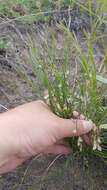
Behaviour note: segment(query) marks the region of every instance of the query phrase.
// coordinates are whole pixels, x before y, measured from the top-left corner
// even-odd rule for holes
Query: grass
[[[102,0],[98,0],[97,4],[99,5],[96,7],[96,11],[94,13],[91,9],[93,2],[93,0],[89,0],[85,2],[83,1],[85,0],[78,1],[80,0],[58,0],[54,1],[46,0],[39,0],[41,1],[35,0],[30,0],[32,1],[26,0],[4,0],[6,1],[1,0],[0,3],[0,15],[3,17],[7,17],[13,19],[18,19],[23,22],[31,23],[38,22],[49,22],[51,19],[54,12],[59,12],[63,10],[65,11],[69,9],[72,9],[79,6],[82,12],[87,12],[91,14],[89,15],[93,15],[97,16],[98,13],[97,10],[99,11],[99,7],[101,9],[102,13],[107,11],[106,6],[106,0],[100,1]]]
[[[0,15],[2,16],[6,16],[11,18],[18,17],[22,15],[33,14],[35,14],[39,12],[44,12],[61,9],[66,7],[67,8],[69,6],[73,6],[74,2],[73,4],[72,0],[57,0],[54,2],[55,1],[45,0],[39,0],[41,1],[35,0],[30,0],[32,1],[26,0],[4,0],[6,1],[1,0],[0,5]],[[41,15],[37,18],[36,16],[33,20],[35,21],[36,20],[40,20],[44,21],[48,19],[46,18],[49,17],[45,15]]]
[[[107,13],[107,1],[105,0],[99,0],[97,1],[101,4],[99,5],[102,5],[102,11]]]
[[[78,155],[84,158],[87,156],[90,159],[91,156],[97,156],[107,162],[107,76],[107,51],[106,40],[107,35],[101,31],[102,24],[106,21],[105,17],[102,17],[102,11],[106,11],[106,7],[93,11],[92,7],[88,8],[90,2],[88,2],[85,7],[82,3],[81,5],[76,1],[81,11],[88,13],[90,15],[91,31],[83,31],[83,35],[80,41],[74,32],[70,32],[69,29],[64,26],[60,23],[57,27],[59,32],[62,36],[62,46],[60,50],[58,47],[58,43],[57,32],[50,28],[46,29],[48,31],[43,40],[42,36],[39,44],[34,38],[29,37],[29,50],[27,59],[30,68],[35,76],[35,81],[32,81],[30,77],[27,75],[26,70],[23,66],[23,64],[18,68],[18,72],[22,78],[24,78],[32,89],[33,93],[38,94],[42,88],[42,97],[51,108],[54,113],[61,117],[65,118],[69,118],[74,117],[73,111],[75,110],[84,115],[87,119],[91,119],[96,125],[97,129],[91,133],[93,140],[93,146],[87,146],[81,138],[82,137],[66,139],[70,144],[74,152],[73,156],[70,155],[70,160],[74,158]],[[69,2],[65,1],[66,5],[64,3],[63,6],[57,3],[57,7],[45,4],[46,0],[42,6],[36,7],[32,5],[37,1],[31,1],[34,3],[30,3],[26,0],[24,1],[20,0],[14,1],[15,0],[4,1],[4,2],[0,4],[0,13],[5,16],[19,18],[23,17],[19,13],[12,10],[13,3],[23,5],[27,11],[26,15],[27,14],[34,14],[34,17],[31,16],[29,17],[25,15],[25,20],[30,23],[35,21],[35,19],[41,21],[47,21],[51,14],[49,16],[44,17],[44,14],[40,11],[47,11],[56,10],[62,9],[69,6]],[[97,65],[96,56],[96,52],[101,50],[94,48],[98,42],[102,47],[103,55],[103,59],[100,63],[100,65]],[[0,39],[0,50],[6,49],[8,44],[4,39]],[[30,166],[28,166],[20,183],[19,188],[23,183],[28,172]],[[44,97],[43,89],[48,90],[48,94]],[[70,0],[71,5],[72,7],[74,2]],[[47,169],[46,172],[50,169],[51,164]],[[38,78],[39,83],[36,82],[36,78]],[[38,89],[39,84],[41,89]]]
[[[49,22],[51,18],[51,14],[48,14],[48,12],[58,11],[62,9],[67,9],[69,7],[73,7],[75,3],[74,4],[73,0],[59,0],[53,1],[47,0],[43,0],[37,1],[39,0],[34,0],[28,1],[30,0],[4,0],[6,1],[1,0],[0,5],[0,15],[3,17],[7,17],[12,19],[17,18],[23,17],[19,20],[21,20],[21,22],[29,23],[30,24],[36,22]]]
[[[58,49],[58,43],[57,34],[50,28],[48,28],[48,35],[44,39],[40,39],[40,44],[34,39],[29,38],[29,52],[28,50],[29,57],[28,61],[32,70],[32,71],[39,81],[41,81],[41,86],[46,89],[48,93],[45,100],[48,104],[54,113],[61,117],[68,119],[74,116],[73,112],[76,111],[79,113],[84,115],[88,120],[90,119],[96,124],[96,129],[91,132],[91,134],[93,141],[93,145],[91,146],[86,145],[82,138],[78,137],[67,139],[72,147],[73,151],[78,153],[82,155],[96,155],[101,157],[107,159],[107,104],[103,102],[106,100],[107,94],[107,80],[106,76],[107,70],[107,56],[106,52],[107,48],[104,43],[106,36],[101,35],[101,28],[104,23],[106,27],[106,19],[102,13],[102,7],[101,10],[98,6],[98,9],[94,10],[92,5],[92,1],[88,1],[87,5],[79,4],[77,0],[76,4],[77,3],[83,11],[87,12],[90,17],[90,31],[83,31],[83,42],[81,42],[74,32],[70,32],[69,29],[64,26],[60,23],[57,27],[62,35],[62,45],[61,49]],[[95,55],[95,50],[100,51],[94,47],[99,43],[103,46],[104,58],[100,65],[101,66],[97,65]],[[21,67],[23,76],[29,81],[32,88],[36,85],[30,81],[24,71]],[[38,4],[39,8],[38,10],[45,10],[47,1],[45,1],[41,4],[43,9],[40,8],[40,4]],[[51,10],[52,7],[48,3],[48,10]],[[74,4],[74,1],[69,2]],[[27,7],[27,0],[26,5]]]

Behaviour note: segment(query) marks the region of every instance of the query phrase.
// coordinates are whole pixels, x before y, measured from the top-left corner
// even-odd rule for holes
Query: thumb
[[[59,139],[65,138],[65,137],[80,136],[85,134],[89,132],[94,126],[93,122],[91,121],[82,120],[76,119],[64,119],[60,118],[60,120],[58,128],[57,127],[58,131]]]

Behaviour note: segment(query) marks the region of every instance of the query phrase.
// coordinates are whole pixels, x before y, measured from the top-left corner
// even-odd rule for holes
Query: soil
[[[63,156],[57,159],[51,167],[50,166],[48,172],[47,169],[50,164],[56,157],[50,156],[40,156],[38,159],[34,158],[28,161],[14,171],[4,175],[0,176],[0,190],[46,190],[99,190],[107,190],[107,166],[100,160],[96,158],[89,158],[88,166],[87,167],[86,162],[79,158],[73,160],[73,159],[68,162],[69,158]],[[41,93],[42,88],[37,93],[33,92],[31,87],[27,84],[26,80],[21,77],[17,72],[18,56],[22,59],[22,64],[27,72],[28,76],[36,83],[36,78],[31,71],[27,64],[25,65],[26,60],[23,60],[25,56],[27,47],[27,34],[32,35],[32,30],[36,40],[38,37],[38,33],[35,29],[39,28],[38,32],[44,28],[45,28],[45,24],[37,24],[33,25],[19,22],[13,22],[2,24],[3,22],[1,18],[0,31],[0,36],[8,41],[8,46],[6,49],[0,50],[0,103],[7,108],[10,109],[16,106],[32,100],[36,100]],[[81,18],[78,12],[72,13],[74,22],[70,25],[71,29],[76,30],[77,34],[81,36],[81,26],[86,28],[89,19],[87,15]],[[103,54],[101,50],[98,55],[98,60],[103,58]],[[0,112],[4,112],[6,110],[0,106]]]

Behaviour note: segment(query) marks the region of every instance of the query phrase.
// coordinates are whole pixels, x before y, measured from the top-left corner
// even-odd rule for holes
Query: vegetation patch
[[[41,84],[47,91],[45,98],[45,100],[50,107],[54,113],[63,118],[69,119],[70,118],[76,118],[78,124],[78,119],[84,118],[90,120],[95,123],[95,127],[87,137],[89,139],[91,139],[91,145],[87,145],[82,137],[77,137],[66,139],[72,147],[74,154],[76,153],[85,156],[93,155],[98,156],[107,161],[107,104],[103,102],[106,101],[107,87],[107,80],[106,75],[107,69],[106,46],[104,52],[104,57],[100,65],[100,69],[95,56],[95,52],[99,49],[95,48],[100,38],[103,39],[103,36],[99,36],[99,25],[95,25],[100,21],[97,19],[93,21],[92,26],[95,29],[90,32],[84,31],[84,36],[83,34],[84,41],[82,44],[74,31],[71,31],[62,24],[57,25],[60,34],[62,34],[62,47],[59,47],[58,40],[56,33],[52,30],[48,28],[49,35],[41,39],[41,43],[38,43],[30,38],[29,47],[29,58],[28,58],[32,71],[41,83]],[[100,26],[103,24],[99,22]],[[24,72],[22,68],[22,73]]]

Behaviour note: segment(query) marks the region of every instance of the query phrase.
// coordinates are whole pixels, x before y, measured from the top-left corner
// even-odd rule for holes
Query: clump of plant
[[[40,31],[40,39],[33,40],[29,37],[30,43],[28,52],[29,54],[28,61],[31,67],[33,73],[38,79],[38,81],[41,81],[41,85],[47,92],[44,98],[46,102],[50,107],[52,111],[60,117],[68,119],[70,118],[74,118],[78,119],[81,114],[85,119],[90,120],[96,125],[89,135],[92,141],[91,145],[86,144],[82,137],[75,137],[66,139],[72,147],[74,153],[78,153],[82,155],[94,155],[98,156],[107,160],[107,80],[106,76],[107,72],[107,56],[106,49],[103,44],[102,44],[104,59],[99,63],[97,63],[96,54],[95,52],[100,50],[96,47],[98,42],[103,43],[106,36],[100,34],[100,29],[103,23],[106,24],[105,19],[102,14],[97,16],[92,12],[91,5],[89,10],[90,18],[90,31],[84,31],[81,42],[74,32],[70,32],[67,28],[62,25],[58,25],[57,32],[54,30],[48,27],[48,32],[44,35]],[[28,76],[24,74],[24,76],[31,85],[32,83],[32,87],[35,86],[34,81],[28,80]],[[59,41],[58,37],[59,35],[62,41]],[[26,72],[22,67],[22,73]]]
[[[92,121],[96,126],[91,132],[88,136],[91,136],[92,143],[90,146],[86,144],[82,137],[75,137],[67,139],[73,150],[75,152],[81,153],[81,155],[90,155],[90,154],[99,156],[102,158],[107,159],[107,102],[107,81],[106,77],[107,69],[107,60],[106,53],[103,61],[100,66],[101,69],[99,71],[99,66],[96,62],[95,53],[95,45],[97,41],[97,37],[94,32],[94,37],[89,33],[85,33],[84,38],[84,43],[80,43],[79,39],[76,37],[75,33],[71,33],[68,29],[62,26],[59,26],[60,33],[63,33],[62,43],[62,47],[59,47],[57,36],[53,31],[50,35],[39,43],[37,43],[33,40],[31,40],[29,50],[29,62],[31,65],[32,70],[35,75],[41,82],[47,93],[44,98],[47,103],[55,114],[56,114],[60,117],[68,119],[71,118],[78,118],[78,115],[81,114],[87,119]]]

